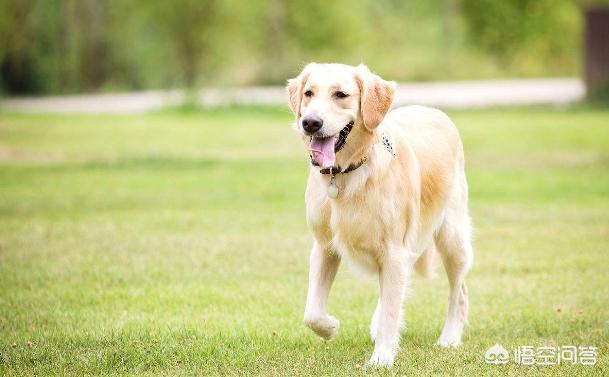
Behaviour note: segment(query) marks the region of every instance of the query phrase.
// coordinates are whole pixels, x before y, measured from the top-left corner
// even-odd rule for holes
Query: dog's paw
[[[319,336],[325,340],[328,341],[334,338],[338,332],[340,326],[340,322],[332,316],[326,315],[328,316],[322,317],[305,318],[305,324],[315,332]]]
[[[367,364],[370,367],[389,368],[393,365],[395,358],[396,351],[389,349],[376,347],[373,354]]]
[[[436,344],[444,348],[448,348],[452,347],[455,348],[461,345],[461,340],[459,336],[446,336],[442,335],[439,339]]]

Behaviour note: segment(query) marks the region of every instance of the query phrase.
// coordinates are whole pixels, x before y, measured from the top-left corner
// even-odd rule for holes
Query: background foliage
[[[421,80],[527,76],[574,75],[579,71],[582,7],[581,1],[571,0],[408,0],[325,1],[321,0],[185,0],[163,1],[131,0],[2,0],[0,4],[0,77],[3,91],[15,93],[45,93],[174,87],[178,86],[280,84],[308,61],[338,61],[355,64],[365,62],[382,74],[397,80]]]

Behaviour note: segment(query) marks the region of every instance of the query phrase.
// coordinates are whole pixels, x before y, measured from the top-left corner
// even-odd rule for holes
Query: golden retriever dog
[[[368,365],[386,367],[393,365],[399,345],[403,303],[408,282],[413,270],[423,273],[429,272],[432,253],[438,252],[444,265],[450,285],[448,313],[438,343],[442,347],[459,346],[468,311],[468,296],[464,279],[472,264],[471,223],[468,211],[468,190],[464,167],[464,153],[458,130],[449,118],[439,110],[418,106],[403,107],[390,111],[396,85],[373,74],[364,64],[356,67],[339,64],[321,64],[311,63],[295,78],[288,81],[287,89],[289,104],[296,118],[295,127],[308,150],[311,164],[305,195],[307,223],[314,240],[310,256],[310,269],[304,323],[323,339],[330,340],[338,333],[339,321],[326,312],[326,302],[340,262],[344,260],[358,269],[378,277],[380,288],[379,300],[370,325],[370,334],[375,345]]]

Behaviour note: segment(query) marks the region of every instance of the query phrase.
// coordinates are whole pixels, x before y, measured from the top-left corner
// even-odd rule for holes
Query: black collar
[[[327,168],[320,169],[320,173],[325,175],[329,174],[334,175],[340,173],[344,173],[342,174],[348,173],[355,170],[361,166],[367,161],[368,157],[369,156],[365,156],[364,158],[357,163],[351,164],[343,171],[341,170],[340,166],[336,166]]]
[[[338,139],[336,142],[334,147],[335,153],[336,153],[341,150],[344,146],[346,142],[347,137],[351,131],[353,127],[354,123],[354,121],[350,121],[339,133]]]

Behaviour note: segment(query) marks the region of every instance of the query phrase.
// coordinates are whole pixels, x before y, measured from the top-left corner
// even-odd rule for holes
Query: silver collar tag
[[[332,174],[330,180],[330,182],[327,189],[327,194],[329,198],[333,199],[337,198],[338,194],[339,191],[335,181],[335,174]]]

